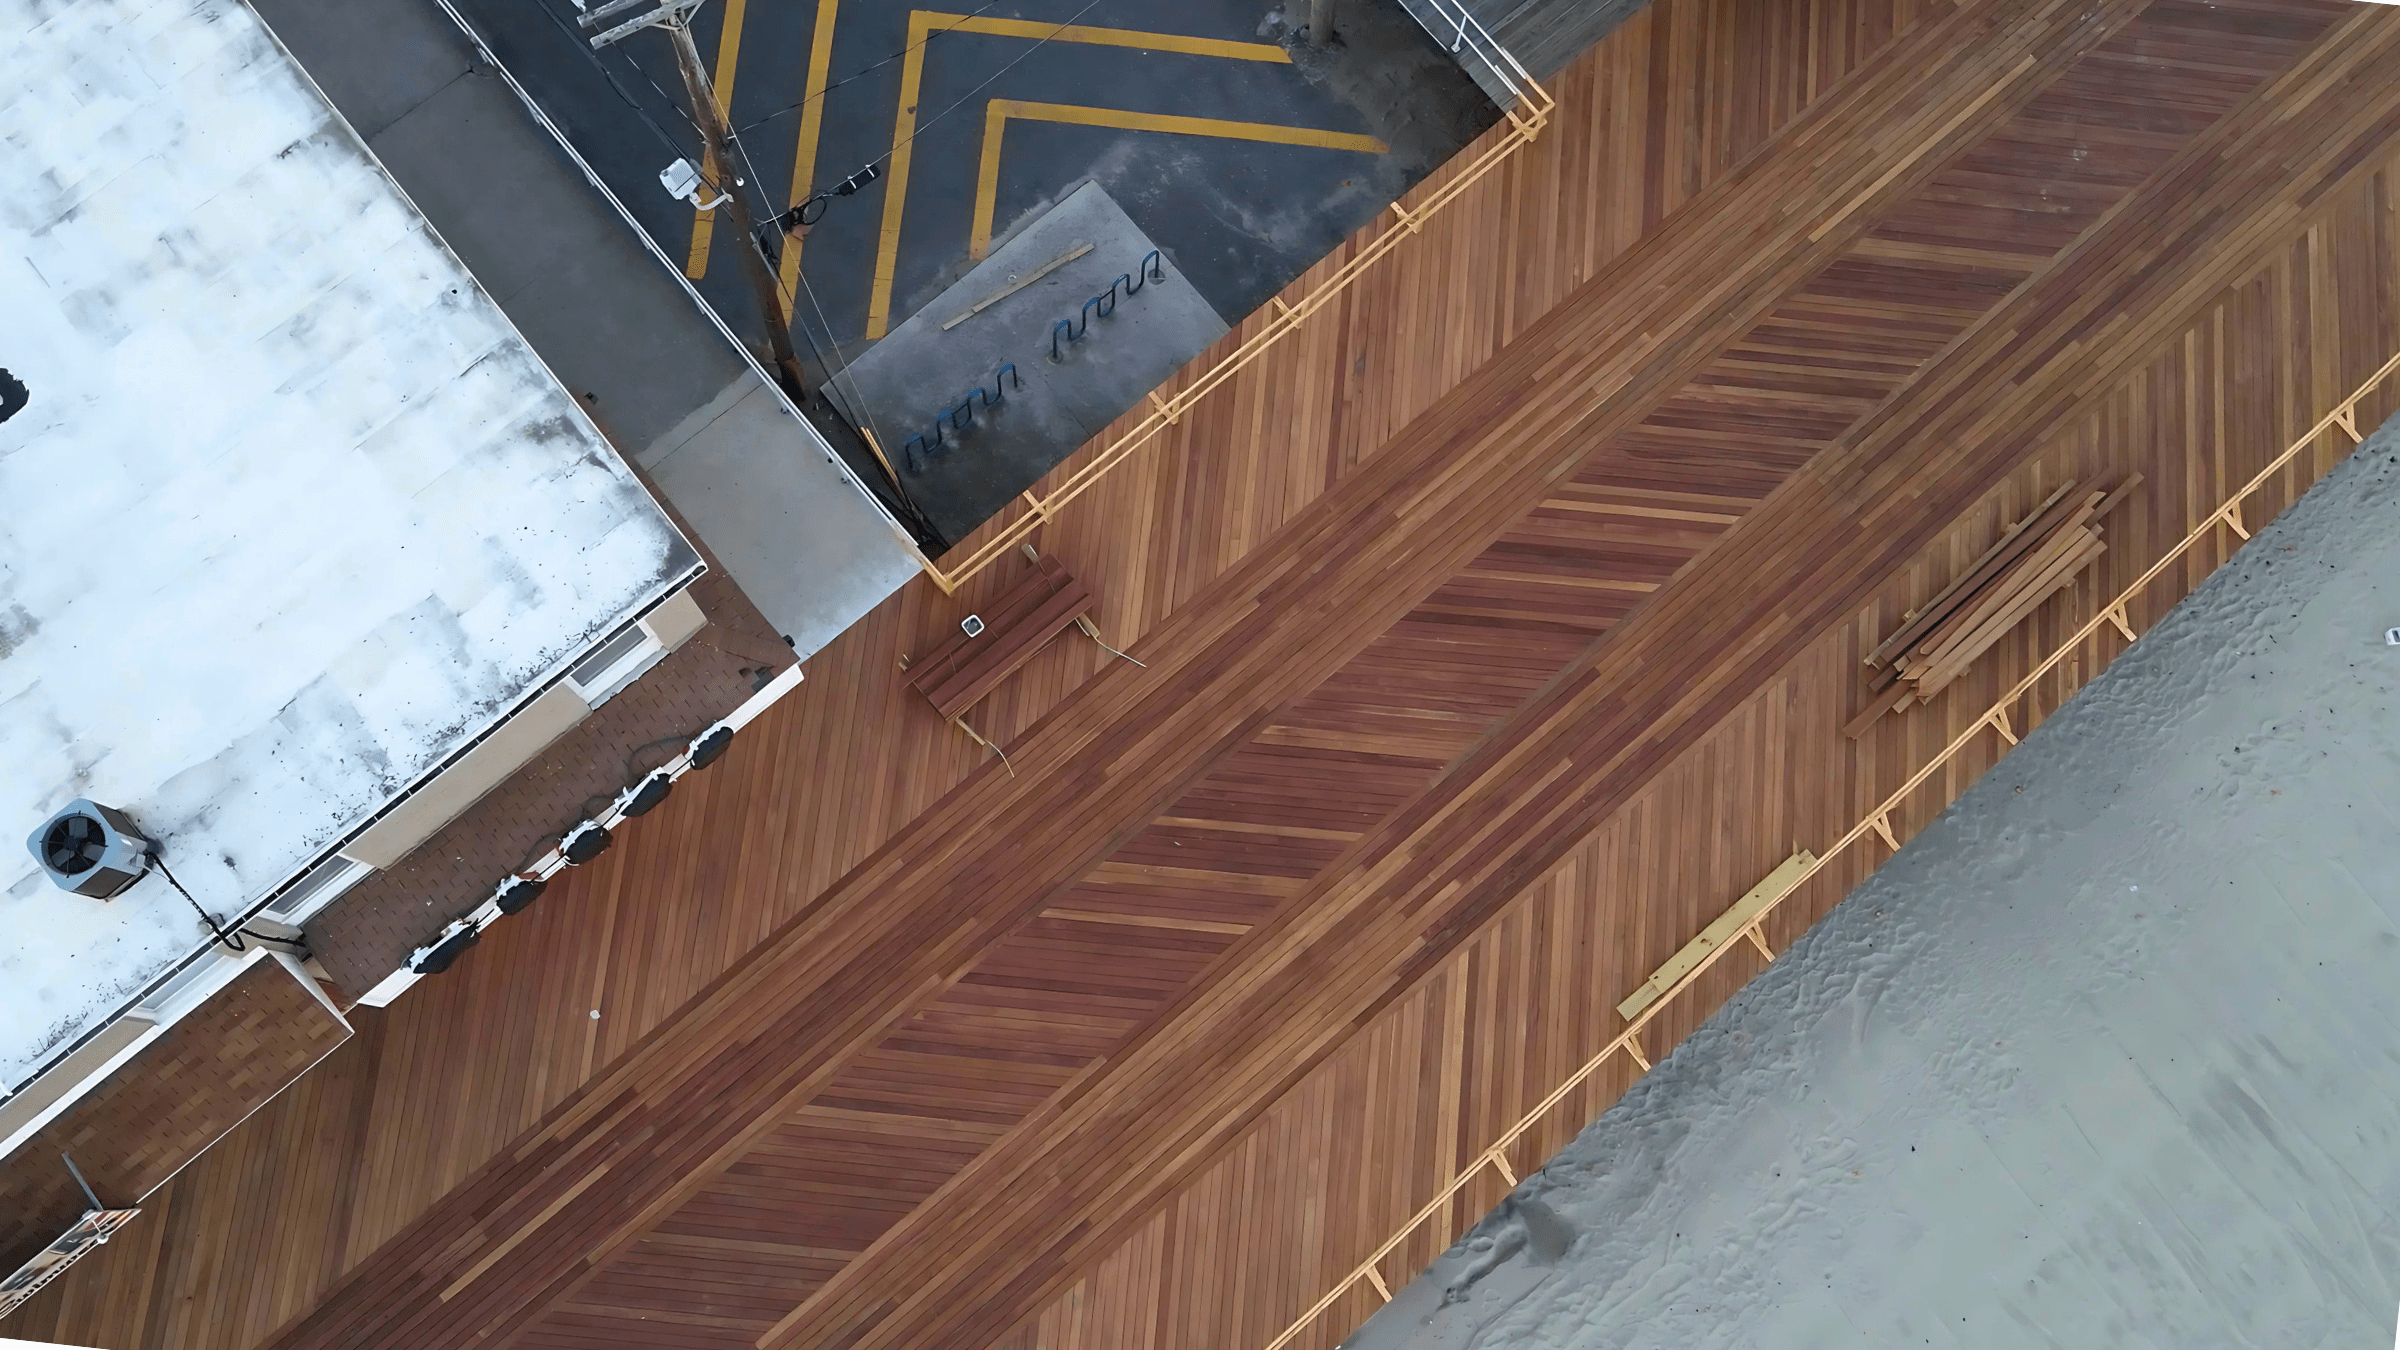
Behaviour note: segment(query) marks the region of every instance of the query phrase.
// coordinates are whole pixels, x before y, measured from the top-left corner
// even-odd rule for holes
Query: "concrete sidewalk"
[[[544,360],[622,451],[637,461],[749,597],[803,656],[822,646],[913,576],[919,566],[909,541],[702,310],[676,274],[641,239],[434,0],[358,0],[334,7],[291,0],[253,0],[258,11]]]

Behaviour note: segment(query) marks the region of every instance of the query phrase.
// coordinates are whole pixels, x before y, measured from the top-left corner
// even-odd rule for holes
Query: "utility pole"
[[[671,40],[692,113],[706,144],[706,156],[727,179],[737,178],[740,159],[726,113],[719,105],[689,27],[690,18],[706,0],[609,0],[584,14],[579,21],[588,31],[615,16],[650,5],[651,9],[590,38],[592,48],[601,49],[646,28],[662,28]],[[756,294],[781,382],[795,399],[805,399],[809,392],[791,341],[789,322],[774,274],[760,250],[750,209],[742,192],[725,187],[721,204],[728,212],[745,274]]]
[[[1335,0],[1313,0],[1311,21],[1309,26],[1311,45],[1321,48],[1328,47],[1334,38],[1334,16]]]

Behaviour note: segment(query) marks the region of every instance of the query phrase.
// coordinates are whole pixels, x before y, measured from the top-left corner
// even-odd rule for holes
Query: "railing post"
[[[1882,810],[1873,815],[1869,822],[1873,830],[1877,833],[1890,849],[1896,853],[1900,847],[1890,823],[1888,810]]]
[[[1512,1190],[1520,1184],[1519,1178],[1500,1151],[1496,1149],[1483,1155],[1503,1177]]]
[[[1765,960],[1771,964],[1775,959],[1775,954],[1763,937],[1756,924],[1744,929],[1744,935],[1755,947]]]
[[[1396,228],[1367,241],[1352,260],[1296,307],[1273,295],[1271,321],[1204,372],[1189,380],[1177,397],[1151,405],[1165,416],[1144,422],[1099,451],[1051,494],[1051,507],[1063,507],[1183,415],[1204,396],[1227,381],[1274,343],[1308,322],[1318,310],[1351,285],[1367,265],[1385,256],[1400,239]],[[1429,0],[1440,17],[1455,17],[1452,51],[1462,50],[1473,35],[1477,54],[1515,96],[1505,111],[1515,133],[1473,160],[1465,171],[1428,191],[1416,211],[1394,204],[1401,221],[1412,234],[1533,139],[1557,104],[1457,0]],[[1079,310],[1074,321],[1056,320],[1051,328],[1049,360],[1057,364],[1088,335],[1094,308],[1105,318],[1116,299],[1133,294],[1146,283],[1166,281],[1162,252],[1152,249],[1130,277],[1121,276],[1105,297],[1096,297]],[[990,559],[981,549],[947,578],[946,593],[987,565]],[[995,393],[1005,396],[995,375]]]
[[[2012,745],[2018,744],[2007,709],[2017,698],[2027,696],[2043,676],[2098,632],[2102,621],[2114,626],[2129,643],[2137,639],[2128,617],[2127,604],[2174,560],[2188,551],[2221,519],[2248,540],[2237,495],[2192,530],[2186,537],[2046,659],[1900,789],[1769,905],[1769,913],[1830,862],[1834,855],[1870,830],[1896,852],[1900,846],[1888,816],[1896,803],[1956,755],[1988,724]],[[1439,1203],[1446,1205],[1450,1196],[1487,1162],[1514,1188],[1520,1180],[1501,1152],[1622,1048],[1646,1074],[1653,1067],[1640,1047],[1639,1030],[1631,1030],[1622,1040],[1607,1044],[1488,1150],[1455,1177]],[[1388,1287],[1372,1265],[1348,1275],[1265,1348],[1282,1350],[1348,1291],[1363,1273],[1389,1301]],[[2400,354],[2396,354],[2332,416],[2332,421],[2359,440],[2351,405],[2400,369]],[[2323,428],[2320,422],[2241,491],[2246,494],[2310,444]],[[1740,931],[1770,963],[1776,958],[1759,930],[1764,914]],[[1709,964],[1706,960],[1661,995],[1662,1001],[1680,994]],[[1434,1209],[1429,1205],[1381,1250],[1388,1253]],[[1287,318],[1292,311],[1278,300],[1278,307]]]

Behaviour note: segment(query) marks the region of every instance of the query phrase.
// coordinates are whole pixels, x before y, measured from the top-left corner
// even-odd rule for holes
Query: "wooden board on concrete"
[[[1798,849],[1673,955],[1616,1006],[1620,1016],[1629,1022],[1691,971],[1711,951],[1734,939],[1769,907],[1785,896],[1817,858],[1807,849]]]
[[[1260,1344],[1581,1054],[1620,1026],[1609,1005],[1711,918],[1693,907],[1731,891],[1913,768],[1906,739],[1832,736],[1855,680],[1861,606],[1917,599],[1976,551],[1947,522],[1986,510],[2013,518],[2063,477],[2146,463],[2175,491],[2127,504],[2142,520],[2096,570],[2139,565],[2148,542],[2240,466],[2197,448],[2283,442],[2249,425],[2194,439],[2185,410],[2300,419],[2385,355],[2389,202],[2330,165],[2390,108],[2355,106],[2347,68],[2300,72],[2268,116],[2235,112],[2274,68],[2379,59],[2390,21],[2338,6],[2248,5],[2243,79],[2193,84],[2172,124],[2114,138],[2069,210],[2044,215],[2043,186],[2074,170],[2078,117],[2157,115],[2135,81],[2160,52],[2217,59],[2201,11],[2163,10],[2088,67],[2037,63],[1991,94],[1998,72],[1947,64],[1914,10],[1817,34],[1755,8],[1660,0],[1563,83],[1561,119],[1522,172],[1428,226],[1422,249],[1047,529],[1043,544],[1098,584],[1109,630],[1139,634],[1155,675],[1056,643],[982,706],[1018,756],[1018,780],[979,755],[893,680],[897,652],[919,649],[1016,576],[947,602],[914,588],[812,665],[808,697],[761,724],[512,933],[506,924],[310,1101],[324,1153],[280,1151],[268,1134],[227,1154],[234,1177],[276,1165],[338,1215],[331,1240],[284,1241],[278,1274],[238,1296],[177,1265],[154,1284],[219,1306],[207,1345],[249,1345],[348,1273],[291,1345],[428,1334],[455,1318],[527,1344],[745,1344],[785,1331],[861,1344]],[[1718,276],[1741,302],[1699,321],[1668,303],[1650,325],[1631,267],[1661,269],[1674,299],[1698,282],[1678,237],[1726,214],[1762,228],[1789,202],[1802,240],[1833,222],[1773,275]],[[1798,174],[1774,141],[1801,114],[1815,143],[1851,147],[1844,185]],[[2024,213],[1965,208],[1959,190],[2019,154]],[[1669,1044],[1746,973],[1736,957],[1659,1024]],[[229,1190],[197,1192],[190,1220],[214,1233],[258,1221]],[[1779,942],[1856,878],[1829,873],[1775,919]],[[2264,275],[2257,296],[2194,323],[2229,282]],[[136,1271],[113,1247],[61,1286]],[[2012,101],[2058,90],[2076,117],[2019,112]],[[46,1292],[35,1305],[108,1319],[96,1299]],[[2157,177],[2204,137],[2206,172]],[[2210,391],[2279,391],[2264,415]],[[2099,325],[2117,345],[2097,357],[2070,336]],[[1545,764],[1530,777],[1495,773],[1493,755]],[[1623,1086],[1608,1079],[1568,1108],[1584,1111]]]

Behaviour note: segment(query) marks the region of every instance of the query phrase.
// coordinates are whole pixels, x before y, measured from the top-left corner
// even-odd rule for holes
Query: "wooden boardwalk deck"
[[[283,1345],[894,1345],[1262,1343],[1585,1050],[1616,1030],[1614,1000],[1800,839],[1828,836],[1990,690],[1986,671],[1852,749],[1840,737],[1861,637],[2070,465],[2139,464],[2157,485],[2103,566],[2121,568],[2215,503],[2210,489],[2277,448],[2395,344],[2389,184],[2400,98],[2372,76],[2400,42],[2400,15],[2304,0],[1892,7],[1662,0],[1561,78],[1559,127],[1317,328],[1083,503],[1043,541],[1101,594],[1103,632],[1136,639],[1148,672],[1063,644],[982,707],[1018,767],[1011,779],[902,693],[895,665],[967,610],[913,587],[813,662],[808,689],[600,860],[407,1000],[163,1194],[162,1209],[11,1322],[9,1332],[108,1345],[253,1346],[295,1315]],[[1792,925],[1836,899],[1849,874],[1787,908]],[[1329,1345],[1364,1309],[1341,1309],[1310,1342]],[[1928,814],[1976,768],[1928,787]]]

